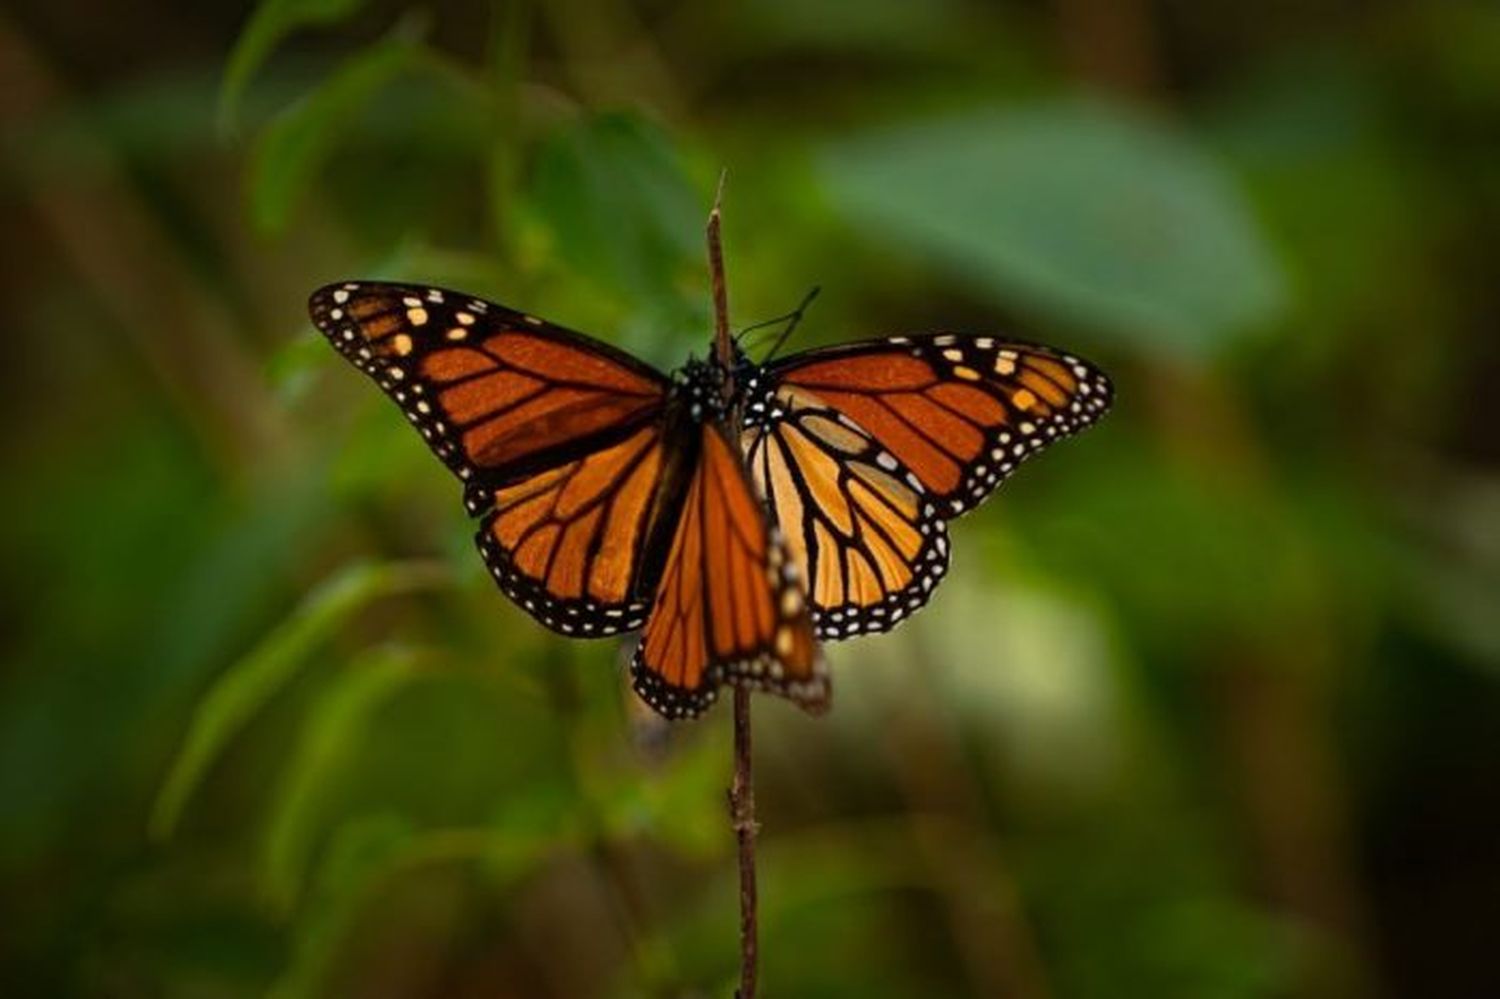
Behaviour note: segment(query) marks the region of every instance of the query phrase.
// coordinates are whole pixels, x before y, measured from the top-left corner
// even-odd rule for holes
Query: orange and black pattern
[[[726,681],[779,693],[815,712],[827,708],[830,687],[815,641],[799,569],[780,536],[771,527],[746,475],[743,462],[715,421],[701,424],[701,454],[683,502],[650,619],[632,662],[635,690],[654,708],[671,719],[696,715],[715,700],[717,686]]]
[[[640,628],[650,604],[638,591],[640,568],[660,484],[663,462],[660,430],[648,425],[622,442],[493,492],[491,511],[485,517],[477,537],[480,551],[502,591],[545,625],[564,634],[582,637],[606,636]]]
[[[492,489],[611,444],[659,418],[671,383],[652,368],[613,347],[524,314],[461,293],[411,285],[352,282],[324,287],[312,295],[308,308],[315,324],[342,354],[370,376],[391,396],[441,459],[469,486],[467,497],[471,513],[479,514],[493,499]]]
[[[661,466],[659,426],[671,383],[654,369],[607,345],[487,301],[443,289],[369,282],[325,286],[310,298],[309,313],[326,338],[391,396],[433,449],[465,484],[465,504],[472,515],[485,517],[475,540],[500,589],[545,626],[569,635],[603,636],[639,628],[650,601],[640,595],[639,567]]]
[[[956,517],[977,505],[1025,459],[1096,421],[1109,408],[1113,388],[1102,372],[1078,358],[1046,347],[989,337],[935,334],[886,338],[808,352],[779,361],[766,371],[768,385],[801,388],[850,418],[918,477],[944,517]]]
[[[831,640],[890,629],[923,604],[944,574],[948,563],[947,527],[922,482],[855,422],[802,389],[785,385],[758,399],[747,409],[744,445],[753,480],[786,539],[794,561],[806,569],[817,637]]]
[[[708,707],[724,682],[776,692],[815,712],[828,706],[830,685],[815,641],[888,630],[927,602],[948,567],[947,521],[976,505],[1027,457],[1098,419],[1113,397],[1108,378],[1080,359],[1038,345],[948,334],[897,337],[808,352],[763,367],[738,352],[732,378],[716,361],[691,361],[671,379],[616,348],[496,304],[442,288],[350,281],[324,287],[309,300],[312,320],[341,353],[380,385],[465,486],[465,506],[480,522],[476,544],[501,590],[545,626],[567,635],[594,638],[643,628],[632,666],[634,690],[667,718],[692,717]],[[736,439],[725,426],[730,413],[742,414]]]

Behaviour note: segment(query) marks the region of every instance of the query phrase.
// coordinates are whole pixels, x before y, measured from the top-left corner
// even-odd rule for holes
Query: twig
[[[727,401],[733,396],[733,366],[734,359],[727,304],[727,288],[724,269],[721,235],[721,202],[727,172],[721,172],[713,205],[710,212],[706,230],[707,244],[715,322],[715,346],[718,360],[727,375],[724,384],[724,394]]]
[[[736,837],[739,863],[741,969],[737,999],[754,999],[757,985],[757,901],[755,851],[757,829],[753,788],[751,742],[750,690],[735,685],[733,695],[734,754],[734,775],[728,798],[731,822]],[[715,345],[718,360],[724,376],[723,390],[726,403],[732,403],[734,396],[734,355],[730,332],[721,237],[721,204],[725,175],[721,173],[706,232],[715,320]],[[728,417],[730,428],[738,428],[739,414],[731,409]]]
[[[736,836],[739,860],[741,963],[740,985],[736,993],[737,999],[754,999],[757,983],[758,932],[757,921],[758,906],[755,859],[756,838],[758,833],[752,777],[750,690],[737,685],[734,689],[733,708],[735,770],[729,798],[732,825]]]

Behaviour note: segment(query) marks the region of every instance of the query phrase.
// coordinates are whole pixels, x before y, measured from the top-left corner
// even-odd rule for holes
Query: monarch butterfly
[[[809,351],[759,365],[736,347],[732,378],[717,359],[691,360],[670,378],[623,351],[526,314],[459,292],[404,284],[349,282],[325,286],[310,297],[313,322],[341,353],[380,385],[464,485],[465,508],[480,521],[476,545],[502,591],[545,626],[569,636],[598,637],[644,628],[631,665],[634,690],[668,719],[697,716],[726,682],[775,692],[816,713],[827,707],[831,687],[816,642],[887,630],[925,603],[949,565],[946,522],[976,505],[1029,456],[1094,422],[1110,406],[1112,384],[1095,366],[1052,348],[996,338],[938,334],[898,336]]]

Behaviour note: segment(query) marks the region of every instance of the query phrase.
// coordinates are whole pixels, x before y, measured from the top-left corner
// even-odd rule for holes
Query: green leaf
[[[405,818],[388,813],[355,820],[339,828],[319,868],[316,889],[297,923],[294,950],[285,969],[266,993],[273,999],[297,999],[325,994],[318,988],[351,924],[359,916],[373,891],[413,852],[413,843],[421,839]]]
[[[917,248],[1005,304],[1026,306],[1056,321],[1091,325],[1130,338],[1141,346],[1193,353],[1220,348],[1232,335],[1272,320],[1284,304],[1281,273],[1230,179],[1192,144],[1163,125],[1096,103],[1070,99],[1004,110],[979,111],[877,130],[830,145],[820,155],[819,170],[831,197],[852,223]]]
[[[371,715],[386,699],[416,675],[416,659],[410,651],[384,648],[356,657],[318,701],[303,724],[299,742],[285,768],[286,776],[272,803],[261,852],[261,881],[268,897],[282,907],[296,900],[330,787],[357,750]]]
[[[266,379],[282,402],[292,403],[298,401],[310,388],[315,372],[329,365],[332,357],[322,337],[310,331],[286,341],[273,351],[264,366]]]
[[[296,942],[290,962],[268,992],[271,999],[301,999],[329,994],[324,983],[345,941],[353,935],[355,928],[403,879],[429,876],[430,872],[445,865],[469,864],[496,883],[501,890],[561,848],[576,849],[579,843],[572,811],[554,787],[543,786],[535,793],[510,804],[507,814],[522,817],[508,829],[460,827],[421,831],[397,813],[371,814],[343,823],[331,837],[328,849],[321,854],[307,904],[300,908],[293,936]]]
[[[219,118],[223,125],[233,121],[241,97],[250,79],[282,39],[297,29],[308,26],[333,24],[348,17],[364,5],[364,0],[264,0],[254,10],[229,55],[219,95]]]
[[[573,122],[550,136],[540,152],[531,186],[541,214],[553,228],[561,254],[574,267],[601,284],[647,304],[670,309],[676,276],[698,263],[706,207],[688,179],[678,153],[667,135],[640,116],[613,112]]]
[[[659,767],[646,772],[627,771],[598,791],[598,804],[606,836],[623,841],[646,833],[685,856],[708,858],[720,855],[725,848],[723,800],[724,762],[730,751],[722,738],[707,738],[677,753]]]
[[[163,839],[174,831],[184,805],[222,750],[245,726],[254,714],[289,681],[301,664],[356,612],[379,598],[441,585],[449,578],[443,568],[427,562],[359,563],[346,568],[311,592],[290,618],[270,633],[256,648],[229,668],[204,697],[196,711],[185,740],[156,799],[150,821],[151,835]]]
[[[250,168],[250,211],[255,224],[265,232],[281,231],[312,178],[371,98],[400,75],[413,69],[419,62],[420,48],[406,40],[394,39],[376,45],[349,59],[317,88],[275,120],[263,133],[253,152]]]

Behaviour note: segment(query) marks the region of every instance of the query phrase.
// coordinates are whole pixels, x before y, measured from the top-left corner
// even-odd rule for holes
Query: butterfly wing
[[[449,290],[387,283],[342,283],[315,292],[308,307],[316,325],[344,356],[372,377],[402,409],[437,454],[465,483],[465,504],[472,515],[483,515],[477,546],[502,590],[546,626],[569,635],[602,636],[639,627],[650,600],[643,593],[641,562],[663,470],[660,422],[669,382],[655,370],[615,348],[510,309]]]
[[[493,508],[487,513],[475,538],[483,558],[504,593],[552,630],[576,637],[601,637],[639,628],[649,607],[649,592],[643,592],[643,555],[657,511],[663,476],[664,456],[659,426],[654,424],[639,429],[630,438],[493,492]]]
[[[342,354],[370,376],[392,397],[442,460],[470,486],[469,506],[477,514],[493,497],[492,487],[509,484],[618,442],[659,417],[670,383],[662,374],[616,348],[527,315],[454,291],[410,285],[354,282],[327,286],[312,294],[308,307],[315,324]]]
[[[631,664],[635,689],[655,710],[670,718],[694,717],[714,701],[720,682],[742,683],[789,697],[810,711],[826,709],[830,685],[815,643],[810,615],[796,565],[751,488],[742,460],[722,429],[710,423],[688,431],[700,434],[697,459],[686,488],[650,616]]]
[[[945,522],[920,479],[848,417],[802,389],[784,384],[765,400],[751,406],[751,425],[741,437],[754,483],[786,539],[794,562],[805,567],[817,638],[835,639],[888,630],[924,603],[948,567],[948,545]]]
[[[955,517],[977,505],[1007,477],[1020,462],[1096,421],[1109,407],[1114,392],[1107,376],[1087,362],[1047,347],[994,338],[934,334],[894,337],[806,352],[773,364],[767,373],[774,388],[789,387],[806,392],[849,418],[917,477],[943,517]]]

